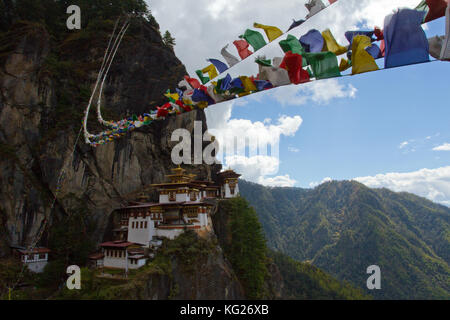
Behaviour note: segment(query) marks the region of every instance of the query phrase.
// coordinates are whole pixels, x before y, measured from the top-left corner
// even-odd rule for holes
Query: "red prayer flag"
[[[445,16],[445,11],[448,5],[448,0],[426,0],[427,6],[428,4],[429,10],[427,15],[425,18],[424,22],[428,22],[439,18]]]
[[[245,40],[237,40],[232,43],[236,46],[236,47],[241,58],[242,59],[244,59],[254,53],[248,49],[249,45],[249,43]]]
[[[191,78],[187,76],[184,77],[185,79],[189,84],[192,88],[197,89],[201,86],[200,82],[197,79]]]
[[[375,27],[374,29],[374,33],[378,41],[383,40],[384,40],[384,36],[383,29],[382,31],[379,27]]]
[[[304,83],[309,81],[310,79],[309,73],[302,68],[302,55],[295,53],[293,55],[292,51],[288,51],[279,67],[287,70],[288,72],[291,83],[296,84]]]

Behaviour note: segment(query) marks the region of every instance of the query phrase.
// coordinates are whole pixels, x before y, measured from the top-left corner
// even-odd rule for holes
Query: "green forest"
[[[450,299],[450,209],[414,195],[406,193],[396,193],[386,189],[371,189],[355,181],[329,182],[310,190],[294,188],[270,188],[240,180],[240,192],[256,210],[263,227],[270,248],[284,253],[296,260],[311,263],[340,280],[349,282],[379,299]],[[366,270],[369,265],[379,265],[382,273],[382,289],[369,291],[366,287],[367,274]]]

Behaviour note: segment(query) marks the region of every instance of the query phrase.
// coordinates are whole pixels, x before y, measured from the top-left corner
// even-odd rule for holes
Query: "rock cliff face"
[[[0,35],[0,244],[0,257],[8,254],[8,245],[26,245],[34,238],[45,216],[63,216],[69,214],[74,207],[83,207],[95,218],[97,229],[95,236],[97,242],[101,241],[111,212],[132,195],[137,193],[149,184],[161,182],[174,166],[169,158],[174,143],[170,141],[171,132],[178,128],[193,129],[195,119],[201,121],[206,131],[205,113],[200,110],[167,119],[138,130],[119,140],[94,149],[84,143],[83,139],[79,140],[72,158],[72,151],[80,126],[80,121],[96,77],[113,22],[102,25],[76,33],[68,33],[63,40],[54,40],[42,24],[20,23],[12,26],[8,32]],[[123,42],[111,72],[104,95],[104,117],[118,118],[134,113],[138,114],[149,111],[152,105],[162,103],[164,99],[161,94],[169,88],[173,89],[186,72],[184,67],[175,56],[173,50],[163,44],[161,37],[155,26],[145,21],[134,22]],[[190,169],[202,179],[213,178],[219,168],[203,165]],[[57,187],[58,175],[64,167],[66,174],[55,207],[50,214],[51,203]],[[89,125],[92,131],[101,129],[93,120]],[[52,226],[50,218],[48,232]],[[96,118],[93,111],[91,118]]]

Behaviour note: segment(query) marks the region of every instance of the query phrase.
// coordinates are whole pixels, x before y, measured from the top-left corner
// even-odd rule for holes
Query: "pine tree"
[[[165,45],[173,49],[174,46],[176,45],[175,38],[174,39],[168,30],[167,30],[164,35],[163,37],[163,41]]]

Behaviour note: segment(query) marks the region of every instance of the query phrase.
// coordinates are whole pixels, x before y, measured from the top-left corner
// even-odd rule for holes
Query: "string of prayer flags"
[[[450,60],[450,1],[447,7],[445,17],[446,15],[446,35],[444,40],[443,41],[442,49],[440,57],[441,60]]]
[[[304,83],[309,81],[310,79],[308,72],[303,69],[302,55],[294,53],[289,51],[285,55],[284,59],[280,65],[280,68],[287,69],[289,77],[291,83],[296,84]]]
[[[213,64],[220,74],[228,70],[228,66],[224,63],[221,61],[217,59],[209,59],[206,61],[208,61]]]
[[[313,74],[316,79],[323,79],[336,77],[340,77],[341,75],[339,68],[338,62],[337,58],[335,54],[331,52],[322,52],[318,53],[304,53],[307,60],[312,69]]]
[[[429,61],[429,45],[424,31],[421,26],[423,19],[424,12],[408,9],[399,9],[396,13],[389,15],[385,18],[384,34],[385,42],[385,68],[389,68]]]
[[[258,32],[253,30],[247,29],[244,34],[239,37],[244,39],[253,47],[254,51],[256,51],[263,47],[267,44],[262,35]]]
[[[223,49],[222,47],[221,54],[228,64],[231,67],[239,63],[239,59],[227,51],[228,45],[228,43]]]
[[[233,42],[233,43],[238,51],[239,55],[242,58],[240,59],[245,59],[252,54],[254,53],[248,49],[249,45],[249,43],[245,40],[237,40]]]
[[[352,73],[353,75],[362,73],[366,72],[375,71],[379,69],[377,63],[376,65],[375,60],[366,50],[367,47],[371,46],[372,43],[370,38],[364,35],[358,35],[352,38],[352,59],[351,57],[352,64]]]
[[[333,53],[337,56],[338,56],[347,52],[349,48],[339,45],[333,35],[329,29],[327,29],[321,33],[324,40],[323,52],[324,51],[329,51]]]
[[[283,33],[280,29],[274,26],[270,26],[264,25],[258,23],[254,23],[254,28],[263,29],[270,43],[271,42],[279,37],[284,34]]]
[[[318,30],[314,29],[313,29],[301,37],[299,41],[307,53],[308,52],[313,53],[322,52],[322,50],[324,46],[324,39],[322,35]]]

